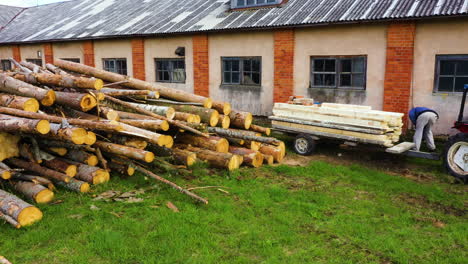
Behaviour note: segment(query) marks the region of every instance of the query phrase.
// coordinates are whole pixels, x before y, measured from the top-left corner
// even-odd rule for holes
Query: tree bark
[[[281,148],[279,147],[267,144],[262,144],[259,149],[260,152],[265,155],[269,155],[273,156],[275,161],[279,163],[280,162],[282,161],[285,155],[285,154]]]
[[[135,108],[143,109],[150,112],[166,118],[171,120],[175,117],[175,112],[174,108],[165,106],[159,106],[143,104],[131,103],[126,102],[132,107],[128,107],[127,105],[120,105],[111,101],[106,100],[108,101],[104,101],[104,105],[105,105],[109,108],[120,111],[129,112],[136,112]]]
[[[196,122],[196,118],[194,114],[182,112],[175,112],[174,120],[177,120],[186,122],[190,123],[194,123]]]
[[[99,91],[105,94],[113,97],[132,96],[147,96],[152,94],[150,93],[156,93],[148,90],[130,90],[120,89],[108,88],[104,88]],[[156,97],[159,98],[159,94],[157,91],[156,94],[153,94],[152,97]]]
[[[125,119],[121,119],[120,122],[125,124],[144,129],[154,131],[168,131],[169,129],[169,124],[167,121],[163,120],[143,120]]]
[[[113,143],[126,146],[144,150],[146,149],[149,143],[145,140],[137,137],[128,136],[116,135],[111,135],[111,136],[107,138]]]
[[[13,73],[12,77],[21,81],[33,84],[40,84],[50,86],[70,88],[89,89],[100,90],[104,84],[102,80],[94,78],[77,77],[67,74],[68,75],[45,73],[31,73],[27,74],[19,73]]]
[[[77,166],[66,161],[62,159],[56,158],[49,160],[44,160],[43,164],[44,166],[57,171],[65,174],[70,177],[75,177],[77,174],[78,170]]]
[[[263,164],[264,157],[263,156],[260,152],[251,150],[252,149],[250,149],[231,146],[230,145],[229,150],[230,153],[238,155],[243,156],[243,162],[252,167],[257,168],[262,166]]]
[[[50,190],[54,190],[54,186],[51,180],[47,179],[43,177],[31,175],[27,175],[18,173],[15,173],[12,179],[15,180],[23,181],[27,181],[31,182],[35,184],[39,184],[45,186]]]
[[[176,164],[180,165],[191,166],[196,163],[197,159],[197,157],[195,153],[186,150],[173,148],[171,149],[154,145],[154,144],[149,145],[149,149],[159,157],[169,157],[174,160],[172,161]]]
[[[191,105],[180,105],[163,102],[156,102],[157,105],[163,106],[170,107],[174,109],[178,112],[181,112],[188,113],[200,116],[202,122],[209,124],[211,126],[215,126],[218,124],[219,118],[219,113],[217,110],[200,107]]]
[[[72,178],[62,173],[43,167],[35,163],[22,160],[14,158],[10,158],[9,160],[8,158],[8,163],[25,170],[34,172],[46,178],[58,180],[58,181],[69,182]]]
[[[94,155],[82,150],[69,150],[67,154],[63,158],[77,162],[86,164],[90,166],[95,166],[97,165],[99,160],[98,159],[96,155]]]
[[[37,87],[27,83],[8,76],[8,75],[0,73],[0,91],[12,94],[28,97],[34,98],[41,102],[42,105],[46,106],[50,106],[54,104],[56,97],[56,93],[52,90],[48,90]]]
[[[95,145],[101,149],[102,151],[118,155],[120,155],[133,159],[144,161],[148,163],[152,162],[154,159],[154,154],[151,152],[138,149],[125,146],[111,143],[107,143],[102,141],[97,141]]]
[[[122,175],[133,176],[135,172],[135,168],[131,167],[130,165],[122,164],[113,160],[110,163],[109,161],[109,166],[113,172],[114,170]]]
[[[208,139],[201,137],[191,135],[187,134],[182,134],[177,137],[176,141],[179,143],[191,145],[201,148],[207,149],[223,153],[227,153],[229,149],[229,142],[224,138],[214,136],[210,136]]]
[[[39,204],[45,204],[49,203],[53,200],[54,196],[53,192],[47,188],[39,184],[36,184],[32,182],[24,181],[12,181],[11,183],[15,190],[20,193],[24,195],[27,199],[31,200]]]
[[[0,114],[0,131],[15,133],[21,132],[24,133],[42,134],[44,135],[50,132],[51,126],[47,120],[38,120],[22,118],[8,115]]]
[[[79,93],[57,92],[56,93],[56,102],[57,104],[66,106],[82,111],[87,112],[91,110],[97,106],[97,102],[96,98],[89,94]]]
[[[75,144],[80,145],[84,144],[86,143],[88,134],[86,130],[82,128],[70,127],[62,128],[62,124],[51,124],[50,127],[50,134],[56,139],[64,140],[72,142]]]
[[[237,138],[246,140],[259,142],[276,145],[280,145],[281,143],[282,142],[277,139],[269,137],[265,137],[257,136],[256,132],[231,129],[224,129],[211,127],[207,129],[210,133],[214,133],[220,136],[226,137]]]
[[[271,129],[269,128],[264,127],[252,124],[250,127],[250,130],[253,131],[264,134],[268,136],[270,136],[271,132]]]
[[[231,104],[227,102],[223,102],[213,101],[213,105],[212,108],[216,110],[220,113],[224,113],[222,114],[229,116],[232,111]]]
[[[126,76],[102,70],[92,67],[77,63],[61,60],[55,60],[54,63],[57,66],[63,68],[67,70],[76,72],[96,77],[112,83],[127,81],[121,85],[124,86],[140,90],[158,91],[163,97],[175,100],[177,101],[203,103],[206,108],[211,108],[212,104],[212,99],[201,96],[196,95],[179,90],[166,87],[152,83],[147,82]]]
[[[18,109],[30,112],[37,112],[39,109],[39,102],[34,98],[25,97],[12,95],[8,94],[0,94],[0,106]]]
[[[17,228],[31,225],[36,222],[41,220],[43,215],[41,211],[37,208],[27,203],[15,196],[0,189],[0,211],[1,213],[10,217],[16,221],[19,225]]]
[[[240,160],[238,156],[230,153],[223,153],[201,148],[193,147],[189,145],[181,144],[177,144],[175,148],[189,151],[195,153],[197,156],[197,158],[210,164],[211,166],[219,168],[227,169],[231,171],[239,168],[240,164]]]
[[[76,164],[78,167],[78,173],[75,178],[82,181],[95,185],[104,183],[109,181],[110,179],[110,173],[105,170],[98,167],[90,166],[83,164]]]
[[[247,112],[235,111],[231,111],[230,115],[229,116],[231,120],[231,126],[243,129],[249,130],[253,120],[253,117],[251,113]]]
[[[85,182],[72,178],[70,182],[66,183],[61,181],[56,182],[57,184],[57,185],[72,191],[82,193],[86,193],[90,191],[90,185],[86,182]]]
[[[120,123],[120,125],[123,129],[124,130],[118,133],[122,134],[136,136],[147,139],[149,142],[163,146],[172,147],[173,143],[173,138],[170,136],[160,134],[140,128],[125,124],[124,123]]]

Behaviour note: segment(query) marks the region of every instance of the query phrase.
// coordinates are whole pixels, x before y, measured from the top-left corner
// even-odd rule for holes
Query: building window
[[[125,58],[119,58],[115,59],[103,59],[104,69],[105,70],[111,72],[117,73],[123,75],[127,75],[127,62]]]
[[[68,61],[76,63],[80,63],[80,59],[78,58],[62,58],[62,60]]]
[[[242,8],[251,7],[264,6],[280,4],[283,1],[281,0],[231,0],[231,8]]]
[[[435,88],[435,92],[463,92],[465,84],[468,84],[468,55],[445,55],[441,56],[436,56],[436,69]]]
[[[311,69],[310,86],[313,88],[329,88],[352,89],[366,89],[366,68],[367,64],[366,57],[362,56],[355,56],[351,57],[311,57]]]
[[[8,71],[12,70],[12,65],[10,61],[8,60],[1,60],[0,63],[1,61],[0,69],[4,71]]]
[[[238,85],[261,85],[261,57],[222,57],[222,74],[223,72],[222,81],[223,84]]]
[[[185,59],[161,59],[157,58],[159,59],[155,59],[156,69],[156,81],[159,82],[182,83],[185,83],[186,78],[185,65]]]
[[[42,59],[26,59],[26,62],[32,63],[37,65],[41,67],[43,66],[42,61]]]

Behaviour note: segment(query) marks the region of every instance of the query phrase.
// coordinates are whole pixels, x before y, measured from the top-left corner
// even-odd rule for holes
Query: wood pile
[[[204,97],[76,63],[60,60],[41,68],[35,64],[11,60],[15,66],[14,72],[0,72],[0,176],[0,218],[18,228],[32,224],[42,218],[42,212],[32,204],[51,203],[57,190],[64,189],[80,193],[90,192],[92,185],[107,183],[112,175],[131,176],[137,171],[169,186],[191,197],[199,202],[207,204],[207,200],[159,176],[154,172],[164,172],[177,174],[190,173],[190,167],[198,161],[207,162],[211,167],[234,170],[243,165],[255,168],[283,160],[285,153],[284,142],[270,137],[270,129],[252,124],[253,120],[251,113],[233,110],[229,103],[220,102]]]
[[[399,113],[388,112],[372,110],[370,106],[351,105],[343,104],[323,103],[319,105],[299,105],[295,99],[294,103],[289,104],[279,103],[275,104],[273,111],[274,116],[270,117],[273,127],[280,130],[301,132],[315,135],[321,137],[340,139],[348,141],[380,145],[387,147],[391,147],[400,140],[403,124],[403,114]]]

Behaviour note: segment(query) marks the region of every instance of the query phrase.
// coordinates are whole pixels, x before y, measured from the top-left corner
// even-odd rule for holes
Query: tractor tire
[[[305,134],[300,134],[295,138],[294,145],[294,149],[296,153],[303,156],[307,156],[312,154],[315,151],[316,147],[316,142],[312,137],[312,136]]]
[[[455,159],[456,154],[458,153],[461,147],[468,148],[468,134],[464,133],[459,133],[449,139],[445,147],[443,159],[444,159],[444,165],[448,173],[464,183],[468,183],[468,171],[466,171],[462,168],[456,164]],[[465,153],[463,157],[465,163],[468,163],[468,153]]]

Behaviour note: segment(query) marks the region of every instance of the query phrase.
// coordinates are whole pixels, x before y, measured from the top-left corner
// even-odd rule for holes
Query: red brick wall
[[[400,112],[405,114],[404,121],[405,127],[407,124],[411,93],[412,83],[412,77],[414,58],[414,42],[416,25],[412,23],[405,24],[391,24],[388,26],[387,39],[387,49],[386,68],[384,88],[384,98],[383,107],[384,111]]]
[[[51,43],[47,43],[43,45],[44,53],[44,57],[46,65],[47,63],[51,63],[52,64],[54,59],[53,52],[53,47]]]
[[[92,40],[87,41],[83,42],[83,50],[84,60],[84,64],[88,66],[95,67],[94,47],[94,44]]]
[[[12,46],[13,59],[19,62],[21,61],[21,56],[20,47],[19,45],[16,45]]]
[[[202,35],[195,35],[192,40],[193,44],[194,76],[194,93],[198,95],[209,97],[209,48],[209,44],[208,35],[204,34]]]
[[[293,95],[294,91],[294,58],[295,38],[295,34],[293,29],[286,29],[284,30],[279,30],[274,32],[274,102],[285,102]]]
[[[136,38],[131,40],[132,52],[133,73],[133,77],[141,80],[145,80],[146,78],[145,65],[145,57],[144,46],[145,40],[142,38]]]

